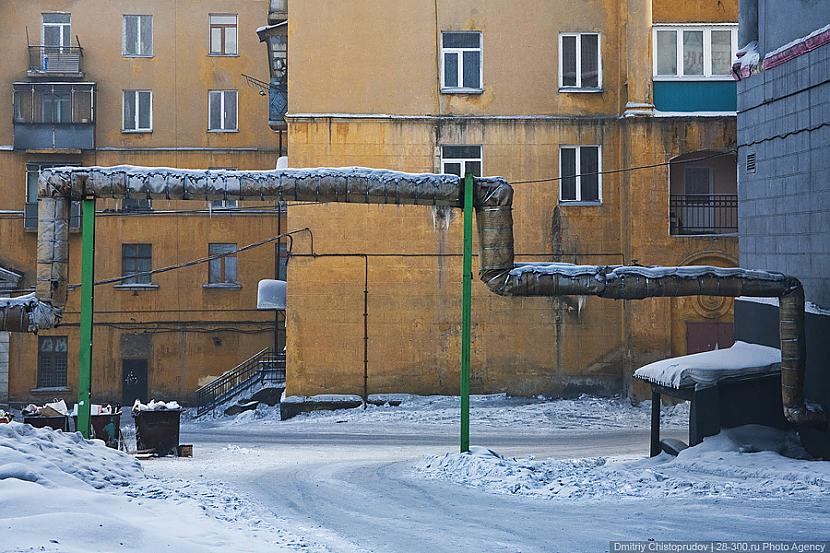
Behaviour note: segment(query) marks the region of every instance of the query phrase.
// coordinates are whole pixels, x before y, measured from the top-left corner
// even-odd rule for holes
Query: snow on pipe
[[[457,207],[463,206],[463,180],[453,175],[416,174],[361,168],[325,169],[284,169],[273,171],[218,171],[123,167],[60,168],[43,171],[39,183],[38,296],[26,303],[29,331],[56,326],[66,300],[68,201],[91,197],[207,200],[234,199],[425,205]],[[474,202],[480,241],[480,276],[493,293],[506,296],[551,296],[588,295],[616,299],[635,299],[700,295],[780,297],[780,325],[782,360],[782,392],[786,418],[795,424],[822,424],[827,419],[818,408],[807,407],[803,392],[805,366],[804,293],[799,280],[776,273],[735,268],[691,267],[585,266],[554,263],[514,263],[512,188],[503,178],[475,178]]]

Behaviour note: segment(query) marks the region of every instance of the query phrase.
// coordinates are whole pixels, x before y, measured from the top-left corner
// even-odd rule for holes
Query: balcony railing
[[[52,76],[83,78],[83,49],[78,46],[57,46],[29,45],[29,66],[27,74],[31,77]]]
[[[705,235],[738,233],[738,218],[737,211],[738,203],[736,194],[711,194],[707,195],[670,195],[670,229],[672,235]]]

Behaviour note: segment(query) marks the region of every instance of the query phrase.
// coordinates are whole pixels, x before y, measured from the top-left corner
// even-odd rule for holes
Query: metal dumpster
[[[177,409],[167,410],[149,410],[133,412],[136,430],[136,443],[138,452],[153,451],[159,456],[170,455],[176,455],[179,443],[181,410]]]
[[[120,424],[120,413],[108,414],[91,415],[90,419],[91,433],[91,437],[97,439],[104,441],[107,446],[114,449],[118,449],[121,435]],[[78,423],[77,416],[73,416],[74,429],[78,430]]]
[[[65,432],[69,431],[69,416],[47,416],[33,415],[31,416],[24,416],[24,423],[32,426],[36,428],[50,428],[56,430],[61,430]]]

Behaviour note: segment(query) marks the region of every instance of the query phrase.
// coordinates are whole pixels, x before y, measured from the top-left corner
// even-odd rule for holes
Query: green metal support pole
[[[473,175],[469,173],[465,175],[464,194],[464,211],[462,285],[462,316],[461,371],[460,393],[461,403],[461,425],[460,448],[461,453],[469,451],[470,394],[471,327],[471,298],[472,276],[472,228],[473,206]]]
[[[94,265],[95,225],[95,199],[83,199],[82,220],[82,261],[81,294],[80,341],[79,350],[78,397],[78,409],[77,428],[85,438],[90,438],[91,386],[91,374],[93,339]]]

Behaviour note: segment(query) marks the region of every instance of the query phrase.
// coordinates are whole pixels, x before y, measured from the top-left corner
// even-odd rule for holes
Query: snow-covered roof
[[[719,381],[726,378],[773,373],[780,371],[781,353],[779,349],[740,341],[736,341],[732,347],[728,348],[661,360],[639,368],[634,373],[634,377],[656,384],[677,389],[689,386],[704,387],[715,385]]]

